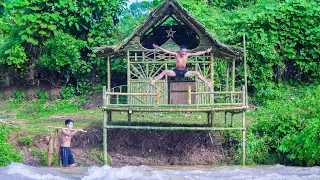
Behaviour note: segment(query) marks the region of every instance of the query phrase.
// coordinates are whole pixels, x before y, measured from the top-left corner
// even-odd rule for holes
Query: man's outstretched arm
[[[209,48],[208,49],[204,51],[200,51],[195,53],[189,53],[188,56],[198,56],[202,55],[206,53],[208,53],[213,49],[211,47]]]
[[[155,44],[153,44],[153,47],[156,49],[158,49],[162,51],[171,55],[176,55],[176,53],[163,48],[162,48]]]

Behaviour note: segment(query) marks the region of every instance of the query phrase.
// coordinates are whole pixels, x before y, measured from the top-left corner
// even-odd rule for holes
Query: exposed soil
[[[160,131],[112,129],[108,131],[108,156],[112,159],[111,166],[140,165],[158,166],[159,165],[204,165],[223,164],[230,163],[230,157],[227,155],[230,154],[231,148],[226,142],[225,138],[218,132],[212,133],[201,131]],[[72,151],[76,162],[82,164],[83,166],[102,165],[102,130],[100,126],[99,128],[93,128],[86,133],[80,133],[74,136],[72,142]],[[8,140],[18,149],[22,150],[25,158],[24,163],[28,165],[41,166],[40,158],[32,154],[33,149],[40,151],[47,151],[48,147],[49,137],[43,134],[33,137],[33,146],[27,147],[19,142],[19,139],[27,134],[16,135],[12,134]]]
[[[159,165],[202,165],[225,164],[232,163],[230,156],[232,149],[230,144],[236,144],[220,134],[222,132],[188,131],[161,131],[114,129],[108,130],[108,156],[112,159],[111,166],[140,165],[158,166]],[[89,133],[79,133],[72,138],[72,151],[76,162],[84,166],[102,165],[102,131],[101,127],[85,128]],[[28,165],[37,166],[42,166],[40,155],[35,155],[34,151],[43,152],[48,151],[49,136],[44,134],[39,135],[35,135],[24,133],[12,133],[8,140],[12,144],[24,154],[24,163]],[[84,109],[100,108],[102,104],[100,94],[93,97],[93,102],[85,106]],[[20,138],[28,136],[33,136],[33,144],[29,147],[19,142]],[[58,94],[60,89],[50,90],[50,94]],[[29,93],[33,94],[37,91],[30,88]],[[9,88],[7,94],[12,93]]]

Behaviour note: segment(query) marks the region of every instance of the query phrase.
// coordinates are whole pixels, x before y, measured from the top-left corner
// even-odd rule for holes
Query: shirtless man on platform
[[[165,70],[161,73],[153,80],[150,77],[151,84],[154,85],[157,81],[161,79],[166,75],[172,77],[191,77],[195,76],[198,78],[208,86],[210,87],[212,82],[208,82],[203,78],[205,77],[201,76],[199,72],[193,71],[188,71],[185,69],[188,58],[188,57],[195,56],[199,56],[204,54],[210,52],[212,48],[208,48],[206,51],[202,51],[194,53],[187,53],[187,51],[186,46],[180,46],[180,51],[178,52],[172,52],[163,48],[162,48],[155,44],[153,44],[153,47],[171,55],[175,56],[176,64],[176,68],[173,70]]]
[[[65,124],[66,128],[63,128],[62,131],[62,145],[60,149],[60,154],[63,167],[72,168],[76,166],[75,162],[74,164],[74,159],[70,148],[71,146],[71,137],[80,131],[85,132],[83,129],[78,129],[72,130],[73,124],[73,120],[71,119],[67,119],[65,122]]]

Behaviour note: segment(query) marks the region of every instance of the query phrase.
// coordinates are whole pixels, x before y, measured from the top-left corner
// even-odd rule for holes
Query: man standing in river
[[[191,77],[195,76],[198,78],[208,86],[210,87],[212,82],[207,82],[202,75],[199,74],[201,73],[194,71],[187,71],[185,67],[188,59],[188,57],[195,56],[199,56],[204,54],[210,52],[212,48],[208,48],[206,51],[202,51],[194,53],[187,53],[187,51],[186,46],[180,46],[180,51],[178,52],[172,52],[166,49],[162,48],[155,44],[153,44],[153,47],[171,55],[175,56],[176,64],[176,68],[173,70],[165,70],[161,73],[153,80],[150,77],[151,84],[154,85],[157,81],[161,79],[166,75],[166,76],[175,77]]]
[[[75,162],[74,164],[74,159],[70,148],[71,146],[71,139],[76,133],[80,131],[84,132],[84,130],[82,129],[77,129],[73,130],[72,128],[74,123],[72,119],[67,119],[65,122],[65,124],[66,128],[63,128],[62,131],[62,145],[60,149],[60,154],[63,167],[72,168],[76,166]]]

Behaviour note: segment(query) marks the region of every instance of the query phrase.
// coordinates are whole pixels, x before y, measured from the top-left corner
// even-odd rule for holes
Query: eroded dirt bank
[[[230,163],[231,145],[230,139],[226,140],[225,136],[222,136],[220,132],[190,131],[161,131],[112,129],[108,131],[108,153],[112,160],[111,166],[140,165],[147,165],[151,166],[162,165],[201,165],[224,164]],[[102,165],[102,128],[92,128],[86,133],[78,134],[73,137],[72,145],[72,149],[76,162],[83,166]],[[44,155],[40,155],[34,152],[46,152],[48,148],[49,137],[43,134],[34,136],[32,145],[28,147],[21,143],[19,143],[19,139],[27,134],[16,135],[12,134],[9,139],[10,143],[14,144],[16,148],[21,149],[25,156],[24,163],[28,165],[40,166],[44,164],[45,160]]]

